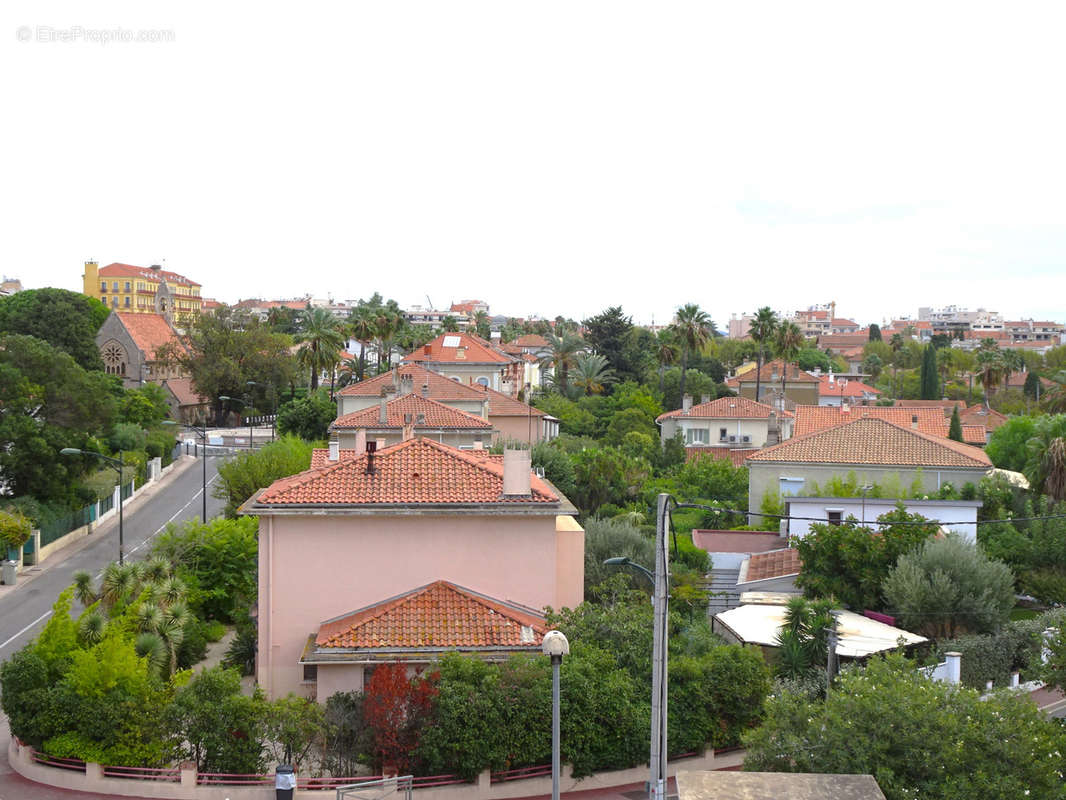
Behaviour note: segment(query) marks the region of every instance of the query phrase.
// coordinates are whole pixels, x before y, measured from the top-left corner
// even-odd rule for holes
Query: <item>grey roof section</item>
[[[886,800],[872,775],[853,775],[716,771],[679,771],[676,776],[679,800],[780,800],[784,798],[791,800]]]

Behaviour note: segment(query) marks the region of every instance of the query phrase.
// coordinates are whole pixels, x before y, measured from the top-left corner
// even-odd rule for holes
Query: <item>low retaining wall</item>
[[[45,765],[35,760],[33,748],[22,744],[13,735],[9,745],[9,761],[13,770],[29,780],[58,788],[121,797],[158,798],[170,800],[267,800],[276,796],[272,785],[243,786],[237,785],[212,786],[198,785],[195,765],[188,763],[173,771],[159,771],[158,775],[122,778],[106,775],[104,766],[86,762],[84,769]],[[551,794],[551,775],[493,782],[489,771],[483,771],[475,782],[415,789],[416,800],[501,800]],[[600,773],[580,779],[573,779],[569,765],[563,765],[560,781],[561,792],[611,788],[648,780],[647,766]],[[716,755],[712,752],[670,762],[667,774],[673,776],[677,770],[714,770],[738,768],[743,763],[744,751],[734,750]],[[296,800],[329,800],[334,794],[334,788],[315,790],[299,789],[293,793]]]

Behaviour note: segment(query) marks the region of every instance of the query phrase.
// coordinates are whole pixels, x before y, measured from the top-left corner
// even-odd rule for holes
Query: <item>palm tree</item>
[[[1003,385],[1005,389],[1013,372],[1019,372],[1024,371],[1026,366],[1024,358],[1021,352],[1016,350],[1008,350],[1002,351],[1003,365]]]
[[[1044,415],[1037,418],[1033,430],[1033,435],[1027,442],[1028,457],[1024,471],[1033,491],[1046,494],[1057,502],[1066,499],[1066,438],[1062,434],[1062,426],[1057,417]]]
[[[360,353],[358,363],[358,381],[363,381],[365,373],[365,359],[366,349],[377,334],[372,313],[364,307],[358,307],[351,312],[349,320],[349,330],[352,337],[360,343]]]
[[[600,354],[593,353],[578,355],[575,360],[573,383],[584,390],[585,395],[602,393],[606,385],[612,383],[617,380],[613,369],[609,367],[606,357]]]
[[[295,341],[302,344],[298,354],[298,360],[303,367],[311,370],[310,388],[313,393],[319,387],[319,374],[323,371],[334,367],[338,359],[338,354],[344,343],[339,320],[325,308],[313,308],[306,312],[304,330],[295,337]]]
[[[989,338],[983,340],[977,354],[976,359],[980,374],[980,380],[984,388],[987,398],[1001,381],[1006,368],[1002,353],[994,339]]]
[[[672,327],[681,346],[681,372],[679,386],[679,397],[684,398],[685,381],[688,357],[689,351],[699,351],[704,348],[714,332],[714,325],[709,315],[696,304],[686,304],[678,309]]]
[[[554,373],[555,385],[561,394],[566,395],[568,390],[568,380],[569,370],[576,366],[577,355],[582,352],[586,343],[577,335],[565,331],[560,335],[550,334],[546,337],[550,353],[541,359],[541,366],[554,366]]]
[[[778,327],[779,321],[776,314],[767,306],[757,310],[749,328],[749,334],[754,342],[758,344],[755,400],[760,401],[761,370],[765,355],[764,351],[766,343],[772,341]]]
[[[474,326],[478,335],[485,339],[491,339],[491,320],[487,312],[483,310],[478,310],[474,316]]]
[[[784,321],[777,328],[774,341],[776,350],[783,363],[782,368],[781,390],[782,400],[785,396],[785,388],[788,364],[795,360],[804,343],[805,339],[801,330],[794,322]]]
[[[659,393],[661,397],[664,392],[664,377],[666,367],[676,362],[679,355],[679,348],[672,330],[667,328],[658,332],[656,340],[656,357],[659,364]]]

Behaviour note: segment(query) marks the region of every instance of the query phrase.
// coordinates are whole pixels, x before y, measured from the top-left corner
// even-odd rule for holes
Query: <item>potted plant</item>
[[[31,523],[27,518],[17,511],[0,511],[0,548],[6,548],[7,560],[18,561],[20,550],[29,538],[31,534]]]

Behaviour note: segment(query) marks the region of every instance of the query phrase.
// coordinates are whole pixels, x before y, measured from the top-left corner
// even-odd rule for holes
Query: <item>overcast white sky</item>
[[[81,289],[82,261],[158,263],[203,283],[205,295],[225,300],[310,294],[351,300],[377,291],[406,305],[481,297],[498,313],[585,316],[619,303],[640,322],[665,322],[680,303],[697,302],[723,327],[729,315],[767,304],[784,311],[835,299],[839,314],[865,323],[948,303],[1066,321],[1066,50],[1063,39],[1066,5],[899,3],[526,2],[148,3],[6,3],[0,6],[0,59],[5,167],[0,198],[0,270],[28,285]],[[96,30],[165,31],[174,41],[99,43]]]

